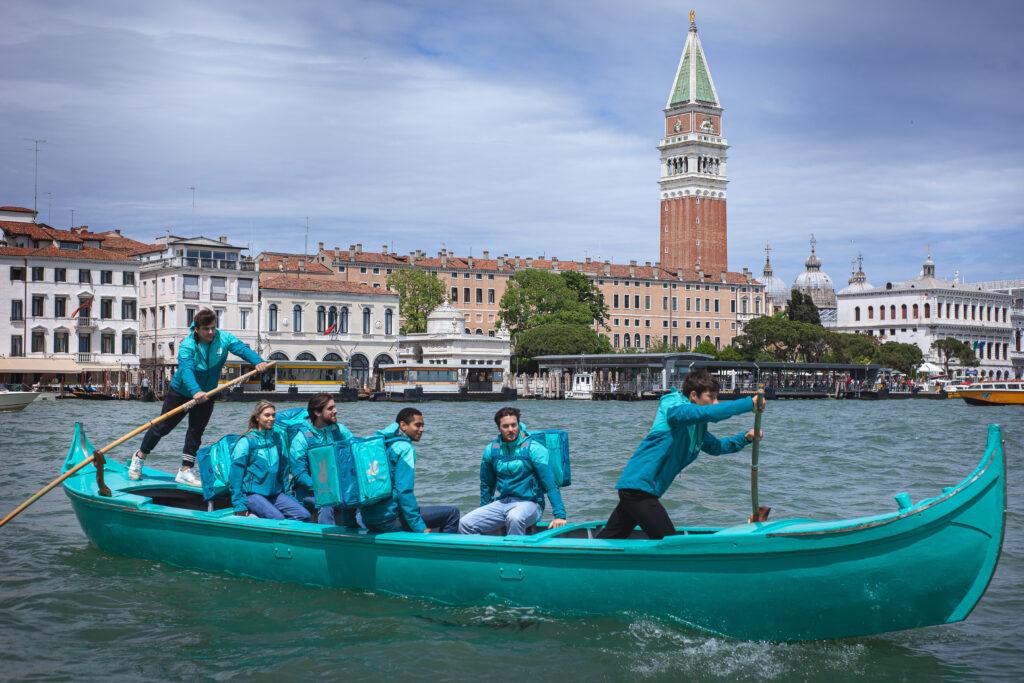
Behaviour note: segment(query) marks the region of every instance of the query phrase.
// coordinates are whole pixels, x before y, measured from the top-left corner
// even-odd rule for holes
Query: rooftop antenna
[[[191,224],[190,228],[194,233],[195,227],[195,211],[196,205],[195,194],[197,189],[195,185],[191,185],[185,188],[191,190],[192,194],[192,205]]]
[[[70,218],[71,216],[69,229],[74,227],[74,212],[75,214],[74,208],[70,209]]]
[[[50,225],[52,224],[52,192],[46,192],[43,194],[47,195],[48,201],[48,213],[47,224]]]
[[[308,245],[309,223],[309,218],[307,215],[305,218],[305,228],[304,249],[303,253],[304,257],[308,256]]]
[[[34,154],[35,158],[34,175],[34,193],[33,210],[37,211],[38,179],[38,163],[39,145],[47,142],[43,139],[35,139],[25,138],[26,141],[30,141],[34,143]]]

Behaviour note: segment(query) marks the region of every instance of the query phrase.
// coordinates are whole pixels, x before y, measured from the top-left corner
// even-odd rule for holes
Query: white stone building
[[[259,273],[260,303],[260,352],[269,360],[345,361],[349,362],[350,382],[356,386],[372,386],[378,365],[394,363],[398,355],[399,337],[399,296],[389,290],[344,281],[332,276],[272,271]]]
[[[217,312],[220,328],[233,334],[257,351],[258,313],[258,287],[255,261],[242,254],[245,248],[231,245],[224,236],[216,240],[204,237],[185,238],[168,235],[157,238],[156,243],[139,253],[140,359],[144,367],[165,367],[165,377],[176,364],[177,347],[188,332],[194,315],[202,308],[209,308]]]
[[[883,287],[842,292],[838,296],[838,331],[863,333],[883,340],[917,344],[928,361],[941,366],[939,355],[930,347],[934,341],[950,337],[966,342],[974,348],[980,362],[979,368],[962,368],[955,364],[951,366],[955,377],[975,376],[989,378],[1007,378],[1013,375],[1010,350],[1014,345],[1011,294],[988,290],[978,285],[936,278],[934,261],[928,256],[920,275],[904,282],[888,283]]]
[[[510,371],[511,353],[511,343],[509,334],[501,328],[494,337],[470,333],[463,313],[446,302],[428,314],[427,332],[402,335],[399,345],[399,363],[463,366],[480,366],[501,368],[506,372]]]
[[[130,255],[143,244],[123,237],[116,231],[93,233],[87,227],[60,230],[35,222],[36,212],[18,207],[0,207],[0,282],[4,283],[0,302],[0,375],[25,374],[21,381],[30,382],[62,374],[70,380],[76,373],[91,373],[84,378],[88,382],[117,381],[110,373],[129,371],[138,366],[138,264]]]
[[[805,262],[805,270],[798,275],[794,281],[792,288],[811,298],[819,310],[821,323],[824,327],[833,328],[837,326],[837,305],[835,289],[833,281],[827,273],[821,270],[822,262],[816,254],[816,240],[812,233],[810,241],[811,251]]]
[[[1011,318],[1011,343],[1009,356],[1013,369],[1014,377],[1019,379],[1024,378],[1024,278],[1015,280],[1002,280],[973,283],[984,290],[1009,295],[1012,301]]]

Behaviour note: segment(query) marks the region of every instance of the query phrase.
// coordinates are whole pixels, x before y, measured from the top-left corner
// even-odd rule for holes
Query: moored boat
[[[973,384],[966,388],[959,390],[958,396],[971,405],[1024,405],[1024,380],[1002,380],[1000,381],[987,381]]]
[[[91,464],[70,477],[62,484],[85,533],[99,549],[198,570],[224,572],[256,578],[435,600],[460,605],[507,603],[563,614],[642,614],[668,618],[707,632],[742,639],[781,641],[842,638],[955,622],[965,619],[981,598],[996,568],[1004,530],[1005,476],[1001,428],[991,424],[985,454],[973,472],[960,483],[915,504],[900,493],[898,511],[840,521],[790,519],[720,528],[680,528],[678,535],[652,542],[637,531],[627,540],[596,540],[600,522],[577,523],[516,537],[397,533],[374,534],[315,524],[234,516],[226,500],[216,500],[210,512],[198,492],[175,485],[172,474],[146,469],[142,481],[129,481],[123,464],[109,462],[105,475],[113,496],[99,496]],[[64,467],[83,460],[93,449],[78,424]]]
[[[14,391],[2,390],[0,393],[0,412],[12,412],[21,411],[39,397],[41,392],[27,391]]]

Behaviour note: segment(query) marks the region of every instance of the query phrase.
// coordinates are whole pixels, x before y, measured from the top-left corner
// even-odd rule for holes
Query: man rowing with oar
[[[202,309],[195,316],[190,328],[191,332],[180,344],[177,355],[178,365],[163,403],[161,414],[167,413],[195,398],[198,403],[184,413],[180,413],[152,426],[146,433],[139,449],[132,457],[129,469],[129,478],[133,480],[141,479],[141,471],[145,459],[163,437],[170,433],[187,414],[188,424],[180,469],[174,479],[178,483],[194,487],[201,487],[201,480],[195,469],[196,455],[206,427],[212,415],[214,402],[207,399],[206,393],[216,388],[229,352],[254,365],[256,370],[263,372],[268,365],[249,346],[228,332],[217,330],[217,315],[211,309]]]
[[[754,440],[754,429],[720,440],[707,431],[707,422],[717,422],[755,409],[754,397],[719,403],[717,398],[720,386],[716,378],[705,369],[688,373],[683,385],[682,395],[674,390],[663,397],[651,430],[629,460],[617,484],[619,502],[598,538],[613,539],[627,539],[638,524],[650,540],[655,540],[675,534],[675,528],[660,499],[679,473],[697,458],[701,450],[712,455],[736,453]]]

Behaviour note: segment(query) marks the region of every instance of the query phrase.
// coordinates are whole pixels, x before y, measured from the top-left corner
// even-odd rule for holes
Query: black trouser
[[[656,540],[676,534],[672,521],[657,496],[635,489],[618,489],[619,502],[602,531],[598,534],[597,538],[616,539],[628,538],[638,523],[649,539]]]
[[[187,411],[175,415],[170,418],[151,427],[146,433],[140,448],[144,455],[148,455],[157,445],[160,440],[174,429],[187,414],[188,418],[188,426],[184,443],[182,465],[188,467],[194,466],[196,454],[200,446],[203,435],[212,414],[214,403],[212,398],[196,405]],[[161,409],[161,414],[167,413],[191,400],[173,390],[168,390]]]

